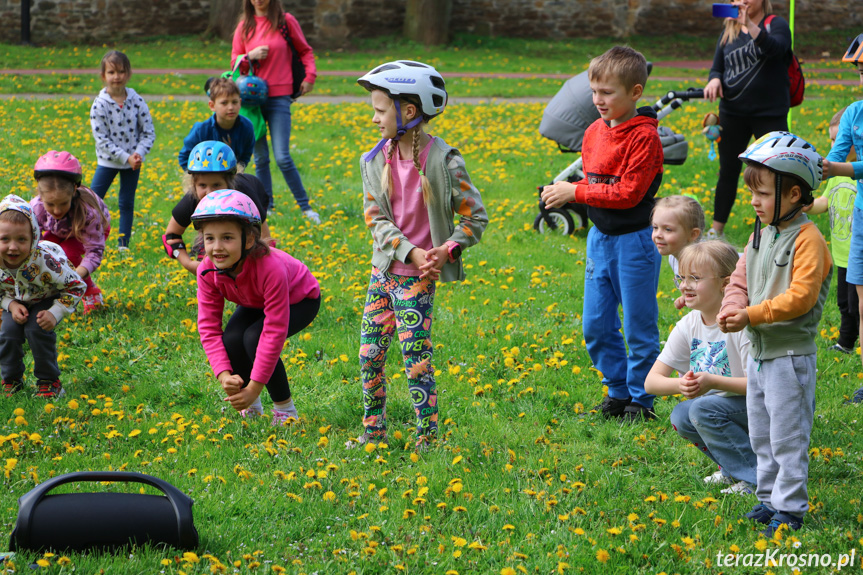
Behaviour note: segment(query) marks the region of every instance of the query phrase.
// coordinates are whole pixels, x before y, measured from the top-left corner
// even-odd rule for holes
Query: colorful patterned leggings
[[[363,424],[370,436],[383,436],[386,432],[386,378],[384,373],[387,355],[394,333],[398,333],[398,343],[403,354],[408,384],[417,419],[417,436],[431,437],[437,433],[438,413],[434,374],[432,365],[433,347],[430,337],[431,332],[435,282],[417,277],[396,275],[373,268],[362,319],[361,342],[359,355],[363,390],[364,418]]]

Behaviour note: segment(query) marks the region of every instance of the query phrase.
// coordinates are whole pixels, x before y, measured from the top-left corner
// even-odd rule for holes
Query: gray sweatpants
[[[816,354],[800,356],[789,356],[760,361],[750,358],[747,368],[747,406],[750,441],[757,458],[757,483],[756,494],[759,501],[776,510],[802,517],[808,510],[808,452],[815,408]]]

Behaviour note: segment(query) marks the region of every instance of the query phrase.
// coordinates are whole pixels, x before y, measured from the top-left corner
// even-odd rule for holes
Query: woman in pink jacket
[[[213,371],[226,394],[226,400],[244,416],[263,415],[260,392],[266,388],[274,404],[272,422],[275,426],[283,424],[290,418],[298,419],[284,367],[280,355],[286,339],[307,327],[317,315],[320,304],[320,289],[317,281],[304,264],[286,253],[268,246],[261,238],[261,221],[258,209],[249,197],[235,190],[221,190],[210,193],[200,201],[191,219],[202,240],[206,257],[197,268],[198,329],[203,347]],[[225,300],[237,303],[236,309],[223,330],[222,321]]]
[[[260,108],[269,130],[276,162],[300,209],[315,224],[320,223],[320,216],[310,207],[308,195],[303,185],[299,172],[290,155],[291,105],[294,99],[311,91],[316,78],[316,71],[314,55],[295,17],[283,11],[279,0],[243,0],[244,14],[235,31],[232,46],[232,65],[239,56],[246,55],[254,64],[254,73],[267,82],[269,96]],[[269,152],[266,134],[256,141],[254,150],[255,174],[265,186],[272,209],[274,196],[269,163]],[[297,94],[293,91],[292,49],[295,49],[305,67],[305,76]],[[248,73],[248,62],[241,63],[241,73]],[[290,37],[292,46],[288,45],[286,37]]]

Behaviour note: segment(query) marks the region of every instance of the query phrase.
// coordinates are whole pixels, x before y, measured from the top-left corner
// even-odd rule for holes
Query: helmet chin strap
[[[797,216],[804,206],[802,202],[783,216],[780,215],[782,194],[782,175],[776,171],[775,176],[775,187],[774,208],[773,221],[768,225],[776,227],[781,222],[789,221]],[[761,223],[760,218],[756,216],[753,243],[753,249],[760,249]]]
[[[415,118],[403,126],[401,116],[402,118],[400,102],[397,98],[393,100],[395,106],[397,125],[397,135],[390,140],[397,143],[408,131],[421,123],[423,119],[422,113]],[[364,161],[369,162],[379,153],[390,139],[383,138],[368,152],[363,157]]]

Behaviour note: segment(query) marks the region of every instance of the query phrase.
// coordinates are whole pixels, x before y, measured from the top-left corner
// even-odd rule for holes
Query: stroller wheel
[[[534,223],[534,229],[540,233],[555,233],[561,235],[570,235],[575,231],[576,227],[572,217],[569,211],[556,208],[547,209],[547,215],[545,218],[541,212],[536,217]]]

